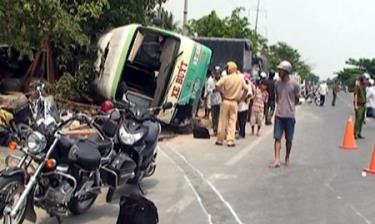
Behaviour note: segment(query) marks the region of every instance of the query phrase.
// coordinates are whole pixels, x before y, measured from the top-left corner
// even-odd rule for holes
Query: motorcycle
[[[104,131],[97,128],[92,118],[86,115],[80,114],[60,124],[56,127],[42,125],[36,130],[32,128],[25,130],[20,134],[25,137],[21,138],[14,148],[23,153],[23,157],[8,156],[5,161],[7,168],[0,172],[0,221],[2,218],[4,223],[10,223],[15,224],[22,223],[25,218],[35,223],[36,217],[34,209],[34,205],[46,210],[50,215],[58,218],[62,215],[68,215],[70,212],[77,215],[85,212],[92,206],[100,192],[101,187],[105,182],[100,175],[100,170],[106,167],[111,168],[111,163],[115,157],[113,150],[113,143],[109,140],[103,137]],[[61,128],[74,120],[78,120],[87,123],[92,127],[96,129],[99,137],[95,139],[83,138],[73,138],[62,133]],[[8,161],[17,161],[17,165],[13,165]],[[130,169],[134,169],[135,165],[129,163]],[[127,176],[122,176],[122,178],[130,178],[131,173]],[[123,167],[127,165],[123,163]]]
[[[150,110],[137,107],[125,98],[121,102],[115,102],[112,112],[118,114],[118,118],[114,123],[118,124],[114,148],[117,153],[127,155],[136,165],[134,172],[134,176],[126,182],[129,184],[137,185],[143,194],[140,183],[144,178],[152,176],[156,170],[157,144],[161,131],[161,127],[160,123],[162,123],[154,114],[155,110],[163,110],[170,109],[173,105],[169,102],[165,103],[161,108],[155,108]],[[107,196],[107,202],[111,201],[116,188],[114,187],[110,187]]]
[[[0,220],[8,224],[21,224],[25,219],[36,222],[36,215],[34,209],[34,205],[43,209],[52,216],[56,217],[60,223],[60,216],[72,213],[76,215],[84,213],[93,205],[103,186],[110,186],[107,195],[107,199],[112,197],[115,189],[131,180],[139,180],[144,177],[151,174],[150,168],[154,161],[156,155],[147,152],[145,147],[137,146],[137,151],[129,151],[125,148],[121,150],[115,150],[115,142],[118,130],[121,142],[130,145],[140,141],[149,142],[148,138],[157,136],[160,132],[158,125],[157,133],[152,134],[153,130],[147,129],[147,133],[138,131],[134,133],[124,132],[123,128],[118,129],[116,110],[111,113],[93,118],[83,114],[79,114],[57,125],[48,125],[50,122],[41,122],[41,125],[21,131],[22,137],[15,148],[22,152],[23,157],[6,158],[7,169],[0,171]],[[74,138],[64,135],[61,128],[75,120],[86,123],[97,131],[98,137],[94,138]],[[137,121],[153,120],[151,113],[137,114]],[[17,165],[13,166],[9,163],[12,159],[17,161]],[[135,126],[131,123],[128,127],[141,128],[141,126]]]
[[[9,121],[9,125],[5,126],[0,126],[0,133],[1,137],[0,144],[5,146],[11,138],[15,137],[14,134],[18,133],[17,129],[21,129],[27,126],[40,126],[42,123],[47,126],[52,125],[56,125],[60,119],[59,120],[59,116],[56,104],[54,100],[53,96],[46,95],[45,88],[45,84],[41,82],[35,82],[35,89],[33,92],[32,96],[28,97],[28,103],[15,110],[11,111],[13,115],[13,120]]]

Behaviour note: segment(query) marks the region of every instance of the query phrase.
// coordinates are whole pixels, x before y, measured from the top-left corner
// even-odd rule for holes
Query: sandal
[[[220,142],[216,142],[215,145],[220,146],[222,146],[224,144]]]

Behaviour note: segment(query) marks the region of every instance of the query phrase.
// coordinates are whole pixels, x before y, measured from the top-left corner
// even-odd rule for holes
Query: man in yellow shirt
[[[228,75],[224,77],[217,82],[216,87],[222,94],[222,105],[221,105],[219,122],[218,131],[218,135],[216,145],[222,145],[225,137],[225,130],[227,134],[226,138],[228,147],[235,147],[235,134],[237,118],[238,108],[238,103],[246,97],[248,92],[248,88],[244,79],[244,77],[238,70],[237,66],[235,62],[231,61],[227,63],[227,73]]]

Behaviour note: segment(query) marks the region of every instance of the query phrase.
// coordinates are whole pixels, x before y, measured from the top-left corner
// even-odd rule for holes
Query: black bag
[[[157,209],[153,202],[147,199],[140,195],[132,194],[128,196],[122,196],[120,200],[120,210],[118,219],[116,224],[157,224],[159,221]]]
[[[210,137],[209,130],[201,125],[202,124],[196,123],[195,123],[193,127],[193,137],[199,139],[210,139]]]

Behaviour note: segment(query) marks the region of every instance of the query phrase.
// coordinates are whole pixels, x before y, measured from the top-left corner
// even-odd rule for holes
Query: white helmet
[[[374,79],[370,79],[369,81],[370,85],[374,85],[375,84],[375,80]]]
[[[288,61],[282,61],[277,67],[278,69],[286,71],[290,74],[292,73],[292,66],[290,62]]]
[[[260,77],[262,78],[266,78],[267,76],[268,75],[264,72],[261,72]]]

